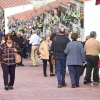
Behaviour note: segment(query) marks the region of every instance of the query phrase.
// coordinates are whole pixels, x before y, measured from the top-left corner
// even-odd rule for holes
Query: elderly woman
[[[82,64],[84,67],[85,63],[85,51],[84,51],[82,43],[78,42],[77,41],[78,35],[75,33],[74,32],[71,36],[71,37],[73,41],[72,41],[68,43],[64,52],[65,52],[66,55],[67,53],[66,65],[68,65],[69,72],[71,80],[72,86],[72,88],[79,87],[79,81],[80,75],[80,71]]]
[[[53,66],[51,62],[50,51],[51,47],[51,43],[52,43],[50,40],[50,35],[46,35],[46,37],[45,41],[42,42],[40,46],[39,51],[41,53],[41,57],[43,60],[43,65],[44,77],[47,77],[46,68],[47,70],[47,61],[49,61],[50,67],[50,76],[55,76],[53,73]]]
[[[3,76],[4,80],[5,90],[13,89],[14,82],[15,78],[15,70],[16,66],[14,54],[16,53],[14,52],[18,52],[20,50],[18,45],[14,42],[13,41],[13,37],[9,32],[5,37],[5,43],[2,44],[0,48],[0,57],[1,65],[3,72]],[[10,75],[10,82],[8,78],[9,76],[7,75]]]

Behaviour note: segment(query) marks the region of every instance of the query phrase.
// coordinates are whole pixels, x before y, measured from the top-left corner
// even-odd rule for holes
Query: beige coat
[[[43,41],[40,46],[39,49],[40,54],[41,52],[41,58],[43,59],[47,59],[48,61],[49,57],[49,51],[47,46],[45,42]],[[52,41],[50,41],[50,46],[52,43]]]
[[[86,55],[90,55],[95,56],[99,55],[100,51],[100,42],[92,38],[86,41],[84,49],[85,49],[86,53]]]

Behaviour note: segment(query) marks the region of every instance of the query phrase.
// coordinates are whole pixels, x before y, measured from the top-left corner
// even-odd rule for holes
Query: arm
[[[65,54],[68,54],[69,52],[69,43],[68,45],[67,43],[66,48],[64,51]]]
[[[100,54],[100,42],[98,42],[98,50]]]
[[[82,44],[80,44],[81,46],[80,45],[81,50],[82,60],[84,64],[86,60],[86,57],[84,49]]]
[[[39,48],[39,52],[43,55],[45,55],[45,52],[43,50],[43,42],[42,42]]]
[[[33,43],[33,39],[31,35],[31,38],[29,40],[29,44],[32,44]]]
[[[0,63],[2,60],[2,45],[0,48]]]
[[[54,41],[53,39],[51,46],[51,51],[54,51]]]

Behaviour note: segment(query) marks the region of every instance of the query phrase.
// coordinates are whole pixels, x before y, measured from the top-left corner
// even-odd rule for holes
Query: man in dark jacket
[[[58,88],[60,88],[64,86],[66,86],[65,79],[66,65],[66,56],[64,52],[65,49],[68,42],[70,42],[69,38],[65,36],[65,30],[62,26],[60,29],[60,35],[57,35],[54,39],[52,43],[51,49],[54,53],[55,52],[56,67],[57,74],[58,84]]]
[[[21,59],[21,61],[18,65],[17,63],[17,66],[25,66],[22,64],[23,52],[24,41],[23,37],[22,37],[20,32],[17,32],[17,34],[14,39],[14,40],[19,46],[21,50],[20,53]]]

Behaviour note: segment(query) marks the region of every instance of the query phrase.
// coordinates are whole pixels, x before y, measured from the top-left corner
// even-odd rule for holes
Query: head
[[[63,27],[60,28],[60,33],[63,34],[65,34],[65,28]]]
[[[90,38],[95,38],[95,40],[97,36],[95,31],[91,31],[93,32],[90,32]]]
[[[35,32],[35,30],[32,30],[32,34],[36,33]]]
[[[5,37],[5,42],[9,44],[11,44],[13,41],[13,37],[11,33],[8,33]]]
[[[17,32],[17,37],[20,37],[21,36],[21,32]]]
[[[56,29],[56,35],[59,35],[60,34],[59,29]]]
[[[45,37],[46,41],[49,42],[50,40],[50,35],[48,33]]]
[[[77,40],[78,38],[78,34],[77,33],[73,33],[71,36],[72,41],[73,40]]]
[[[86,36],[86,42],[89,38],[90,40],[90,35]]]

